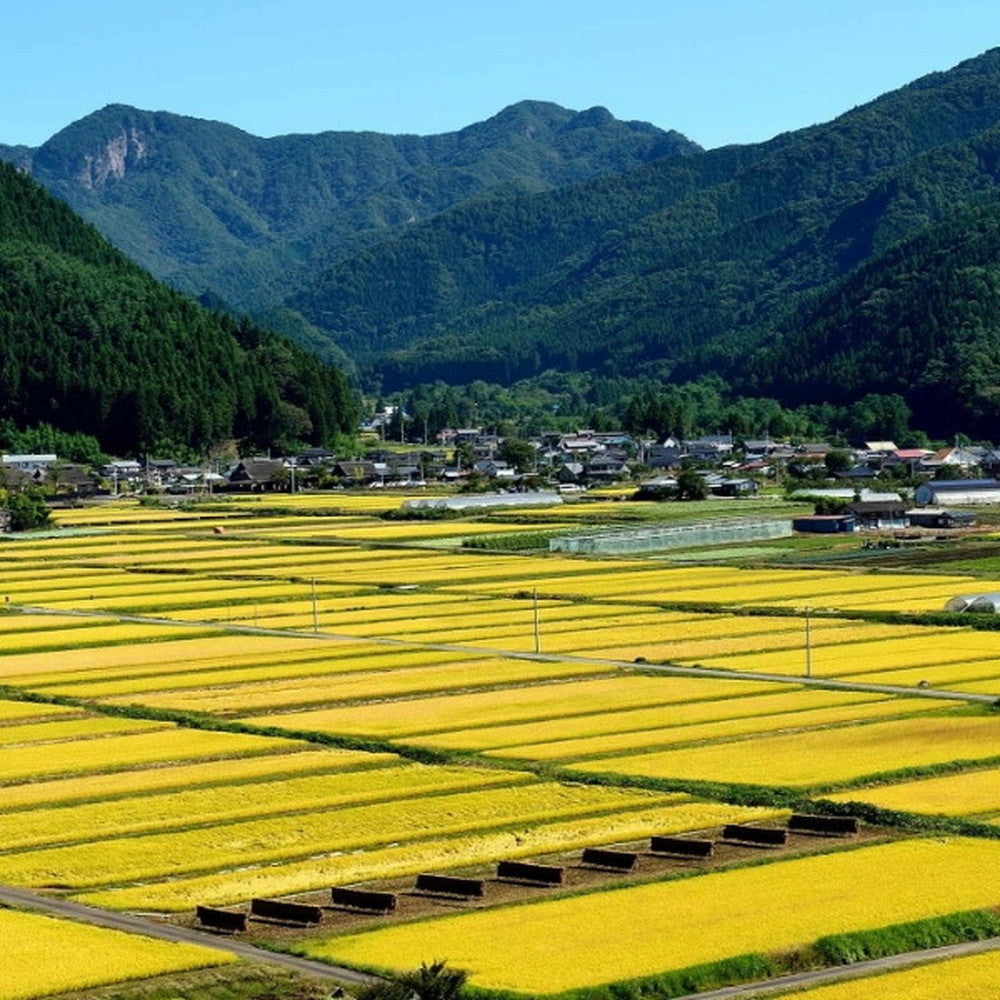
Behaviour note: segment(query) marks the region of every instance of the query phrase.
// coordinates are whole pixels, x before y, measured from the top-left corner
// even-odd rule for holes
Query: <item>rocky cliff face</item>
[[[148,147],[138,129],[133,126],[127,128],[123,126],[119,134],[113,137],[92,152],[82,152],[78,169],[75,173],[75,180],[84,188],[88,190],[100,189],[111,178],[118,180],[124,178],[128,169],[145,159]]]

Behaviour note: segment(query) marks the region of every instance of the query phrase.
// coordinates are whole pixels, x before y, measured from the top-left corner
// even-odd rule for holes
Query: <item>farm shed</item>
[[[986,593],[959,595],[950,599],[946,604],[944,610],[956,612],[991,613],[1000,613],[1000,593]]]
[[[932,508],[906,511],[911,526],[935,529],[948,529],[962,527],[973,527],[976,523],[976,514],[970,511],[963,511]]]
[[[1000,483],[995,479],[968,480],[931,480],[919,485],[914,492],[914,502],[920,506],[940,506],[944,504],[957,505],[968,505],[1000,503]]]
[[[792,531],[807,533],[830,533],[855,532],[855,519],[853,515],[807,515],[794,518],[792,522]]]

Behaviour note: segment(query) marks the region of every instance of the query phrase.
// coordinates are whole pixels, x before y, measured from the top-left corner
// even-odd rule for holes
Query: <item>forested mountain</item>
[[[347,252],[502,184],[530,191],[544,190],[628,168],[666,154],[696,152],[699,148],[681,136],[643,123],[617,121],[602,107],[579,113],[544,102],[523,102],[457,132],[432,136],[339,132],[259,138],[222,123],[112,104],[66,127],[36,150],[0,146],[0,156],[29,167],[35,179],[66,201],[116,245],[158,277],[194,295],[210,290],[244,312],[273,308],[313,272]]]
[[[946,73],[933,74],[831,121],[753,146],[727,147],[688,157],[660,159],[627,172],[547,192],[498,195],[463,204],[340,263],[292,303],[350,350],[381,369],[389,386],[442,378],[459,383],[477,377],[499,382],[528,376],[546,368],[598,368],[612,375],[629,375],[645,368],[667,378],[686,379],[721,368],[738,381],[746,353],[763,340],[772,345],[754,373],[753,391],[781,393],[794,383],[780,374],[797,366],[802,343],[782,354],[782,338],[770,337],[802,296],[832,288],[853,269],[996,188],[1000,148],[993,126],[1000,122],[1000,50],[993,50]],[[887,381],[859,363],[850,392],[880,391]],[[809,385],[813,394],[838,372],[827,365]]]
[[[44,422],[64,430],[94,435],[109,451],[123,453],[182,444],[199,450],[233,436],[260,447],[304,440],[318,443],[354,426],[354,406],[343,377],[291,343],[257,327],[208,310],[155,280],[106,241],[66,206],[9,165],[0,162],[0,417],[23,427]]]
[[[853,400],[866,392],[899,393],[922,418],[922,427],[942,437],[961,429],[973,435],[995,439],[1000,415],[1000,191],[951,212],[947,219],[875,257],[825,293],[806,299],[782,319],[764,341],[727,367],[734,384],[751,392],[764,387],[792,405],[821,398],[838,405]],[[732,358],[741,348],[738,343],[717,354]]]

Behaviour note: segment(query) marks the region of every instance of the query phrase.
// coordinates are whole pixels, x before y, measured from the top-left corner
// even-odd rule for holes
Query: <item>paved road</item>
[[[321,639],[333,642],[368,642],[392,647],[454,652],[464,655],[489,655],[513,659],[606,666],[609,670],[622,669],[650,671],[670,676],[724,679],[729,681],[770,682],[808,686],[824,689],[893,695],[970,703],[995,704],[1000,694],[982,694],[906,686],[843,681],[820,677],[727,670],[614,660],[564,654],[551,654],[515,651],[501,648],[434,642],[429,643],[391,637],[373,637],[343,634],[332,631],[313,631],[270,628],[224,622],[181,620],[96,610],[58,609],[11,604],[10,609],[21,613],[106,618],[113,618],[121,622],[189,628],[200,627],[239,634],[275,636],[293,639]]]
[[[321,962],[256,947],[236,938],[160,922],[132,914],[107,911],[58,898],[43,896],[26,890],[0,886],[0,905],[41,911],[50,915],[111,929],[144,935],[162,940],[200,945],[229,952],[241,958],[283,967],[293,971],[345,985],[355,986],[376,982],[375,978],[347,968],[328,965]]]
[[[934,961],[996,950],[1000,950],[1000,938],[992,938],[982,941],[968,942],[915,952],[910,952],[849,965],[798,973],[763,982],[733,986],[686,996],[680,1000],[729,1000],[733,998],[743,998],[773,996],[783,991],[846,981],[890,971],[927,964]],[[866,988],[864,996],[881,995],[873,983],[874,991]]]

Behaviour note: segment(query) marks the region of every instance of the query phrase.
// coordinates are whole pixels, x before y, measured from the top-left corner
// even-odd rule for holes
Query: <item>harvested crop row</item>
[[[89,844],[54,847],[0,855],[0,881],[22,886],[61,885],[80,890],[129,882],[208,872],[245,865],[289,861],[339,851],[533,825],[553,820],[604,816],[678,801],[681,797],[610,788],[535,782],[518,786],[459,792],[401,801],[328,808],[307,813],[214,824],[206,828],[132,836],[102,838],[99,847]]]
[[[613,842],[627,842],[658,834],[671,834],[716,827],[726,823],[754,822],[774,817],[775,810],[678,800],[647,808],[587,818],[521,824],[515,829],[482,832],[368,849],[347,854],[321,856],[298,862],[254,867],[139,886],[89,892],[79,897],[81,901],[114,909],[152,909],[168,911],[188,910],[199,902],[233,903],[255,895],[280,895],[313,890],[334,884],[411,875],[421,871],[470,865],[486,865],[505,858],[523,858]]]

